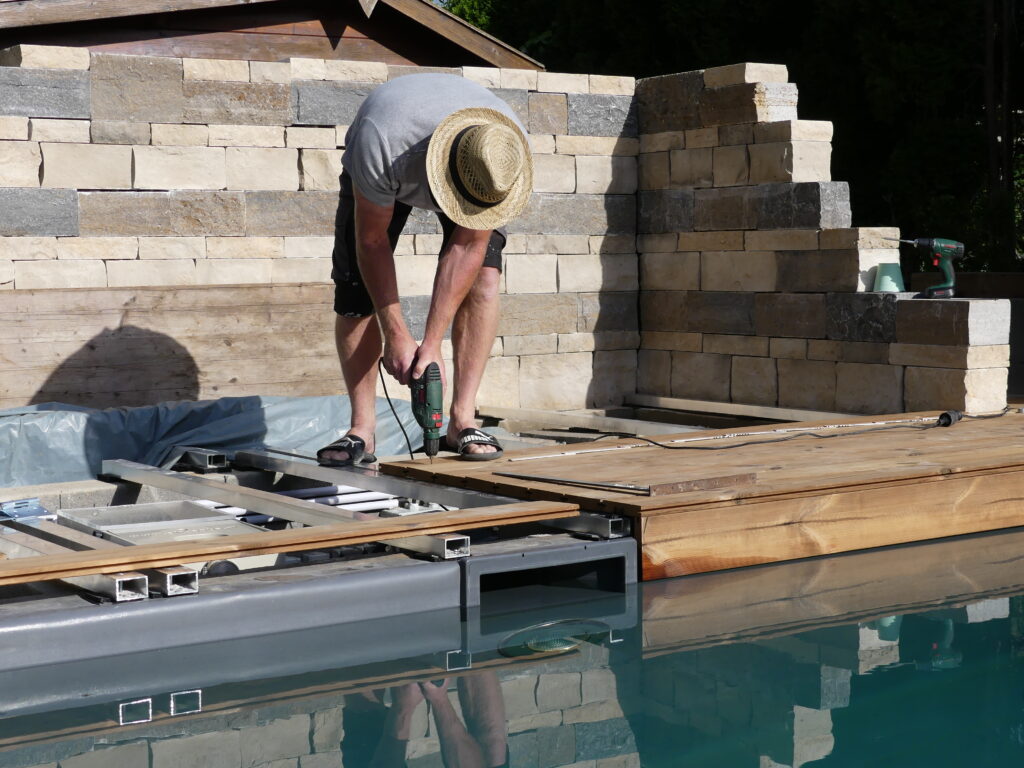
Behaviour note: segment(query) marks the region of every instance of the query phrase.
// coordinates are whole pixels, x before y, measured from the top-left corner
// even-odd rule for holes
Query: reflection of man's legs
[[[382,733],[372,760],[370,764],[371,768],[397,768],[405,765],[406,749],[409,740],[413,715],[417,707],[424,700],[418,684],[412,683],[391,688],[392,703],[385,721]]]
[[[493,768],[505,765],[508,756],[507,749],[507,720],[503,697],[498,678],[494,671],[483,671],[458,678],[459,700],[468,731],[480,746],[483,752],[486,766]]]

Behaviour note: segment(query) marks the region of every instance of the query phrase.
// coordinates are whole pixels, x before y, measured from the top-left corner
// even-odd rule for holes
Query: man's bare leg
[[[362,318],[345,317],[338,315],[335,324],[335,339],[344,381],[350,398],[352,414],[349,432],[365,439],[367,452],[374,452],[375,442],[377,362],[380,358],[382,345],[379,327],[375,314]],[[343,461],[349,458],[348,452],[342,450],[322,453],[322,457],[337,461]]]
[[[499,312],[498,289],[500,274],[496,268],[486,266],[481,268],[476,280],[454,317],[452,335],[454,354],[453,398],[448,429],[448,447],[455,448],[458,434],[464,429],[475,426],[476,397],[496,334]],[[485,453],[496,452],[492,446],[470,444],[466,450],[471,453]]]

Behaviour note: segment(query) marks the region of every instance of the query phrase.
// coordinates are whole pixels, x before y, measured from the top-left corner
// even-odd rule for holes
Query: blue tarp
[[[347,396],[292,398],[291,397],[226,397],[209,401],[170,402],[151,406],[99,410],[53,402],[0,411],[0,488],[88,479],[98,475],[103,459],[126,459],[158,467],[177,445],[209,448],[232,455],[237,450],[270,447],[309,455],[344,434],[350,421],[350,403]],[[377,455],[396,455],[406,451],[406,441],[385,399],[377,398]],[[415,449],[422,445],[422,432],[416,425],[407,401],[393,403]]]

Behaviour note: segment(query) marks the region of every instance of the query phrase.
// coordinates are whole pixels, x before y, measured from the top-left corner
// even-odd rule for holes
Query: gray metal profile
[[[593,513],[581,512],[575,517],[556,520],[544,521],[543,526],[551,528],[594,536],[603,539],[610,539],[621,538],[630,534],[628,521],[620,516],[609,516]]]
[[[387,544],[398,549],[428,555],[444,560],[468,557],[471,553],[470,536],[458,534],[439,534],[437,535],[423,535],[389,540]]]

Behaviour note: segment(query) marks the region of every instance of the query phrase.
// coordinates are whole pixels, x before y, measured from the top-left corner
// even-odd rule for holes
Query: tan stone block
[[[46,143],[41,145],[43,174],[41,186],[57,188],[90,189],[130,189],[132,173],[132,148],[128,146]]]
[[[537,73],[537,79],[536,90],[544,92],[567,93],[590,93],[590,75],[584,74],[555,73],[542,71]]]
[[[781,121],[755,124],[754,137],[756,143],[798,141],[808,141],[831,142],[833,133],[833,124],[828,121],[794,120]]]
[[[0,140],[27,140],[29,136],[29,118],[20,116],[0,116]]]
[[[537,90],[538,74],[536,70],[506,68],[500,68],[500,87],[505,88],[516,89]]]
[[[704,70],[704,83],[706,88],[716,88],[745,83],[768,82],[784,83],[788,82],[788,70],[785,65],[756,63],[737,63]]]
[[[756,251],[771,250],[814,250],[818,248],[818,230],[752,230],[745,233],[744,246],[746,250]]]
[[[586,407],[588,390],[593,376],[592,353],[583,353],[536,355],[519,358],[519,391],[520,407],[554,410]],[[545,710],[555,707],[546,706]]]
[[[330,258],[333,252],[334,238],[325,236],[299,236],[284,238],[284,258]]]
[[[737,335],[704,334],[702,351],[709,353],[736,355],[751,357],[766,357],[769,353],[769,341],[767,337]]]
[[[637,160],[632,157],[576,156],[576,191],[580,193],[601,194],[634,194],[637,189]]]
[[[714,187],[746,185],[750,177],[750,162],[745,145],[736,145],[732,146],[722,146],[713,148],[713,173]]]
[[[597,349],[597,341],[594,333],[581,333],[558,334],[558,342],[557,351],[560,353],[583,352],[591,352]]]
[[[900,238],[900,229],[893,227],[876,227],[872,228],[861,227],[842,229],[827,229],[820,231],[820,247],[824,250],[833,250],[863,248],[876,249],[890,249],[898,254],[899,244],[893,240]]]
[[[398,256],[411,255],[415,253],[414,240],[414,235],[401,235],[398,240],[393,255]]]
[[[637,250],[641,253],[673,253],[677,251],[678,236],[674,233],[667,233],[663,234],[652,234],[640,235],[637,240]]]
[[[641,335],[641,347],[646,349],[693,352],[699,352],[702,348],[702,334],[698,333],[678,332],[644,331]]]
[[[599,94],[624,95],[632,95],[635,90],[635,78],[628,76],[619,76],[597,75],[589,75],[589,83],[590,93]]]
[[[661,152],[681,149],[685,148],[685,131],[668,131],[650,134],[642,134],[639,138],[639,149],[641,153],[646,153]]]
[[[68,237],[57,239],[57,258],[67,260],[132,260],[138,258],[138,240],[134,237]]]
[[[275,259],[284,257],[284,238],[278,237],[207,237],[206,242],[206,257],[212,259],[229,259],[233,260],[252,259]]]
[[[305,127],[291,126],[286,129],[286,143],[287,147],[306,148],[316,148],[335,149],[337,140],[336,128]]]
[[[488,88],[501,88],[500,69],[492,67],[486,67],[464,66],[462,70],[464,78]]]
[[[780,407],[828,411],[835,411],[836,373],[836,362],[803,360],[781,358],[777,360],[778,370],[778,403]]]
[[[527,235],[526,240],[526,246],[523,252],[541,254],[545,253],[566,254],[585,253],[589,251],[588,236],[584,235]],[[511,251],[507,243],[506,251]]]
[[[508,724],[508,733],[512,734],[536,730],[544,728],[552,728],[562,725],[562,713],[558,710],[554,711],[517,718],[510,720]]]
[[[274,260],[270,259],[252,259],[246,258],[238,259],[222,258],[208,259],[196,262],[195,282],[201,285],[271,283],[272,279],[271,271]],[[280,260],[283,262],[291,260]]]
[[[292,258],[290,259],[278,259],[271,261],[271,274],[270,281],[276,284],[291,283],[324,283],[331,282],[332,263],[330,258]]]
[[[906,367],[905,372],[905,407],[907,411],[957,409],[969,414],[995,413],[1005,408],[1007,400],[1006,394],[1008,371],[1006,367],[961,370],[948,368]]]
[[[554,293],[558,291],[557,272],[557,256],[552,254],[528,254],[516,255],[507,255],[504,272],[505,276],[506,292],[511,294],[518,293]]]
[[[558,334],[543,334],[541,335],[513,336],[503,337],[503,346],[504,354],[508,356],[516,356],[546,354],[555,354],[558,350]]]
[[[235,82],[249,82],[250,78],[249,62],[245,60],[229,60],[182,58],[184,80],[211,80]]]
[[[834,251],[777,251],[779,285],[792,292],[863,292],[872,290],[878,264],[893,261],[896,257],[892,250],[861,249]]]
[[[138,237],[138,259],[201,259],[206,257],[206,239],[202,237],[170,237]]]
[[[706,148],[718,146],[718,127],[709,127],[707,128],[690,129],[685,131],[685,146],[687,149],[698,148]]]
[[[291,79],[291,66],[289,62],[274,62],[250,61],[250,80],[254,83],[289,83]]]
[[[40,187],[40,169],[42,158],[39,144],[25,141],[0,141],[0,187]]]
[[[108,286],[113,287],[160,286],[172,286],[191,285],[196,283],[196,263],[189,259],[181,260],[113,261],[107,262]],[[205,264],[207,260],[201,260],[200,264]]]
[[[0,50],[0,66],[5,66],[38,69],[65,69],[86,70],[90,69],[90,53],[88,48],[84,47],[55,46],[51,45],[31,45],[21,44]]]
[[[553,154],[556,150],[555,139],[554,135],[548,134],[530,134],[528,137],[532,154]]]
[[[165,124],[153,123],[152,128],[152,144],[158,146],[207,146],[209,142],[209,130],[207,125],[193,125]]]
[[[635,255],[590,254],[563,254],[558,257],[558,290],[562,292],[631,291],[638,290],[638,263]]]
[[[639,753],[632,753],[599,759],[594,762],[593,768],[641,768],[641,763]],[[584,763],[573,766],[569,766],[566,768],[591,768]]]
[[[88,144],[90,140],[90,120],[68,119],[32,118],[30,122],[29,139],[36,142],[59,142]]]
[[[669,252],[665,253],[644,253],[640,255],[640,286],[647,289],[683,291],[700,289],[701,255],[697,252]]]
[[[345,148],[347,135],[350,126],[346,125],[336,126],[336,143],[339,148]]]
[[[25,261],[48,260],[57,258],[57,237],[0,237],[0,259],[15,261]]]
[[[47,261],[24,261],[14,262],[14,286],[17,290],[57,288],[107,287],[106,263],[102,261]]]
[[[335,60],[325,60],[325,79],[371,83],[385,83],[388,78],[388,68],[386,63],[373,61]]]
[[[766,251],[713,251],[701,253],[701,291],[745,291],[772,292],[776,290],[778,275],[776,252]]]
[[[534,192],[563,193],[573,193],[576,188],[576,158],[568,155],[553,154],[555,155],[538,155],[534,157]]]
[[[555,136],[556,144],[556,151],[560,154],[585,155],[635,155],[639,153],[639,140],[634,138],[616,137],[560,136]]]
[[[668,152],[652,152],[639,155],[639,188],[643,190],[666,189],[670,184],[670,165]]]
[[[326,63],[323,59],[305,58],[290,58],[291,80],[303,79],[308,80],[322,80],[326,79]]]
[[[831,180],[830,164],[831,154],[831,144],[827,142],[797,141],[753,144],[749,146],[750,158],[750,183],[799,182],[827,181]]]
[[[740,231],[707,231],[703,232],[679,232],[677,247],[679,251],[703,251],[708,250],[721,251],[744,250],[744,233]]]
[[[637,391],[637,375],[638,371],[637,352],[634,348],[629,350],[599,351],[594,352],[594,366],[593,380],[588,392],[587,407],[603,407],[622,404],[624,396]]]
[[[890,346],[889,362],[896,365],[966,369],[1007,367],[1010,363],[1010,345],[954,346],[895,343]],[[0,245],[0,256],[4,252]]]
[[[146,146],[134,147],[134,185],[137,190],[223,189],[225,185],[225,149],[216,147]]]
[[[210,147],[285,147],[284,127],[280,126],[224,125],[210,125],[208,142]]]
[[[754,123],[740,124],[719,126],[719,143],[721,146],[744,145],[750,144],[754,142]]]
[[[806,355],[807,359],[820,360],[826,360],[850,363],[887,364],[889,360],[889,344],[880,342],[860,342],[811,339],[807,341]]]
[[[770,356],[774,358],[805,359],[807,356],[807,340],[795,338],[772,338],[770,341]]]
[[[632,235],[597,235],[589,237],[590,249],[590,253],[629,253],[636,252],[636,238]]]
[[[714,184],[713,167],[713,148],[693,148],[692,149],[674,150],[670,152],[670,178],[672,186],[691,187],[710,187]]]
[[[14,288],[15,272],[14,262],[10,260],[0,258],[0,289],[7,290]]]
[[[730,398],[734,402],[754,405],[775,406],[778,398],[777,360],[770,357],[737,356],[732,358]]]
[[[398,282],[398,293],[403,296],[425,296],[431,294],[438,263],[436,255],[418,255],[404,256],[396,260],[396,275]]]
[[[342,170],[341,158],[344,151],[333,149],[301,149],[302,190],[319,190],[334,191],[340,189],[340,177]]]
[[[225,150],[227,189],[248,190],[298,190],[300,185],[298,166],[298,150],[291,148],[238,148],[230,147]]]
[[[414,235],[414,248],[416,254],[427,254],[436,257],[440,254],[444,239],[444,235]],[[550,251],[541,251],[545,253]]]
[[[98,121],[90,123],[90,142],[98,144],[146,145],[151,144],[151,129],[149,123],[143,122],[115,121]]]
[[[477,403],[493,406],[515,408],[521,407],[520,390],[520,362],[523,358],[511,357],[496,357],[489,359],[483,377],[477,397]]]
[[[904,367],[897,365],[888,365],[839,362],[837,366],[836,407],[841,412],[880,414],[898,413],[903,411]]]
[[[730,396],[731,364],[731,357],[726,355],[716,355],[693,352],[677,352],[672,352],[671,389],[671,396],[678,397],[727,402]]]

